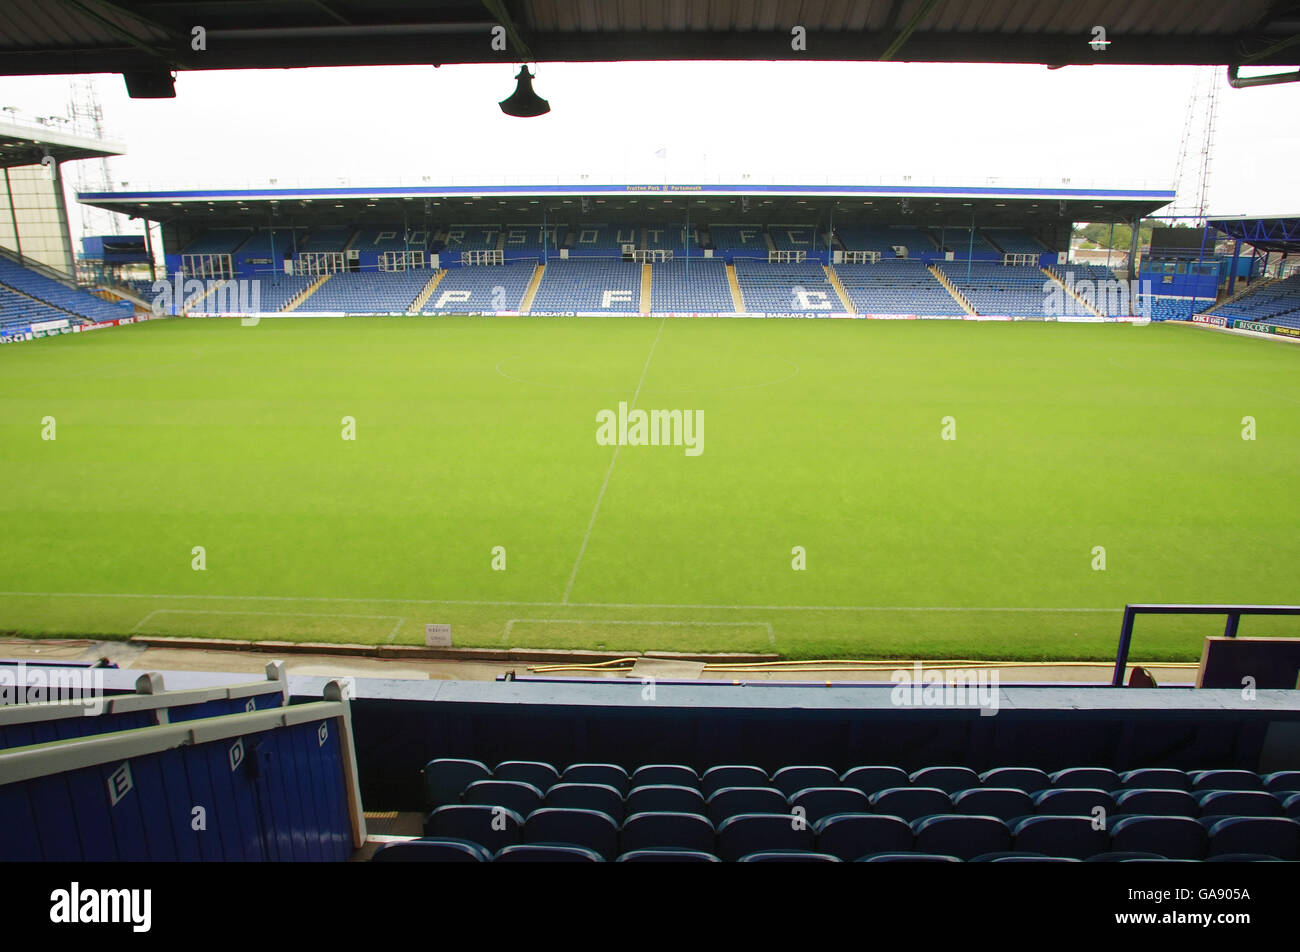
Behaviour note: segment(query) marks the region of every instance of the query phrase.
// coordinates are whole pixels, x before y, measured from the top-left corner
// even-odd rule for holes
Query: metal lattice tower
[[[69,117],[72,121],[74,129],[93,134],[96,138],[104,138],[102,107],[99,102],[94,77],[86,76],[74,80],[70,85]],[[96,159],[84,159],[76,163],[76,183],[79,191],[111,191],[111,176],[108,157]],[[81,206],[82,236],[98,233],[122,234],[119,215],[85,206]]]
[[[1173,184],[1177,195],[1171,211],[1177,215],[1194,216],[1203,223],[1208,201],[1208,188],[1211,169],[1218,95],[1217,68],[1209,67],[1198,71],[1194,77],[1188,103]]]

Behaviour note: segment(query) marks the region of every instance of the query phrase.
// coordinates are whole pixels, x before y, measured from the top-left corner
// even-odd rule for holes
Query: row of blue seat
[[[848,861],[879,852],[916,852],[955,856],[967,860],[989,853],[1013,850],[1084,859],[1097,853],[1139,851],[1176,859],[1200,859],[1224,853],[1252,853],[1289,861],[1300,859],[1300,820],[1283,817],[1183,817],[1134,815],[1116,818],[1052,815],[1025,817],[1010,823],[991,815],[933,814],[912,819],[882,814],[836,813],[814,821],[789,813],[742,813],[716,824],[700,814],[668,811],[638,812],[620,822],[598,810],[541,807],[526,816],[501,806],[460,804],[440,807],[428,816],[423,833],[428,837],[451,837],[471,841],[492,852],[521,843],[553,843],[592,849],[607,860],[627,852],[651,848],[683,849],[711,853],[731,862],[754,852],[773,850],[824,852]]]
[[[847,786],[871,795],[884,789],[912,786],[936,788],[950,794],[979,787],[1012,788],[1033,794],[1050,788],[1083,788],[1110,791],[1125,789],[1212,790],[1300,791],[1300,771],[1281,771],[1262,775],[1241,769],[1212,769],[1187,772],[1171,768],[1143,768],[1122,772],[1102,767],[1069,767],[1050,773],[1031,767],[995,767],[979,773],[965,766],[936,765],[909,772],[892,765],[862,765],[840,772],[826,765],[787,765],[770,773],[757,765],[713,765],[701,771],[684,764],[649,764],[629,771],[620,765],[604,763],[571,764],[561,771],[547,762],[516,760],[502,761],[493,770],[480,760],[460,758],[438,758],[428,762],[422,772],[427,807],[458,801],[462,791],[475,781],[491,779],[526,782],[544,792],[556,783],[604,784],[625,795],[632,787],[659,784],[698,787],[706,797],[725,787],[773,787],[788,797],[805,788]]]

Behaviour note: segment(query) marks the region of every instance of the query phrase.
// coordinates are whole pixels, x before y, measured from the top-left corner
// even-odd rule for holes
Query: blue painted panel
[[[307,736],[299,729],[289,732],[294,751],[295,770],[307,824],[305,835],[307,847],[307,859],[320,862],[324,857],[324,848],[321,832],[325,819],[325,812],[322,808],[316,759],[309,745]],[[314,735],[309,742],[315,744]]]
[[[84,859],[96,861],[114,861],[120,858],[114,833],[110,808],[110,793],[99,768],[90,767],[61,775],[75,804],[79,843]]]
[[[279,832],[283,859],[304,860],[308,858],[307,840],[305,831],[306,821],[300,788],[296,776],[298,769],[294,756],[294,745],[289,731],[276,731],[274,737],[276,746],[275,781],[274,795],[279,798],[278,816],[284,826]]]
[[[37,834],[35,817],[24,784],[7,784],[0,787],[0,862],[19,862],[36,861],[42,859],[41,843]]]
[[[220,840],[223,858],[228,861],[240,861],[246,859],[244,852],[244,836],[241,825],[239,812],[235,804],[235,790],[226,753],[227,746],[223,741],[203,745],[199,750],[210,780],[212,801],[208,811],[208,832],[216,831]]]
[[[145,819],[142,809],[139,787],[138,770],[141,761],[126,761],[130,776],[130,788],[123,793],[116,803],[110,806],[111,824],[120,859],[127,861],[146,861],[150,859],[150,851],[145,829]],[[116,762],[93,768],[98,774],[100,788],[105,791],[103,796],[112,798],[109,792],[111,779],[117,776],[123,762]]]
[[[38,778],[26,785],[35,820],[35,826],[40,840],[42,856],[47,861],[79,861],[83,859],[74,806],[65,777],[60,776]]]
[[[163,776],[161,753],[132,760],[132,768],[143,822],[146,846],[151,860],[173,861],[177,858],[173,827],[174,802],[169,799]]]
[[[225,750],[228,758],[233,747],[242,741],[242,757],[231,770],[229,760],[226,765],[229,770],[234,807],[238,816],[241,838],[243,858],[250,861],[266,859],[260,820],[257,813],[256,799],[257,795],[256,780],[249,768],[252,744],[259,738],[255,733],[242,738],[229,738],[212,744]]]
[[[325,813],[322,830],[328,830],[328,836],[322,835],[325,859],[337,861],[346,860],[350,851],[350,845],[345,835],[349,821],[341,780],[342,776],[338,730],[338,722],[331,720],[323,720],[303,727],[314,728],[309,744],[316,744],[316,761],[319,766],[320,786]]]
[[[199,843],[200,833],[192,828],[192,808],[196,802],[185,768],[187,752],[181,749],[174,749],[160,753],[158,757],[165,793],[167,808],[175,849],[175,858],[182,861],[197,861],[203,858]]]

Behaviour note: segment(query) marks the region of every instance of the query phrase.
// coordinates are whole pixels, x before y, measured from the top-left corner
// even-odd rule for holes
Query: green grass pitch
[[[0,348],[0,631],[55,635],[168,634],[317,641],[423,643],[425,623],[450,622],[456,645],[778,652],[787,657],[1113,659],[1122,606],[1129,601],[1300,602],[1300,348],[1180,326],[689,319],[304,318],[272,320],[169,320]],[[703,453],[693,457],[677,446],[601,446],[595,415],[634,398],[636,408],[703,410]],[[1142,619],[1133,652],[1141,660],[1195,660],[1218,619]],[[1246,620],[1243,634],[1294,632],[1294,621]],[[1245,416],[1255,417],[1256,440],[1242,439]],[[355,440],[343,440],[343,417],[355,418]],[[953,417],[956,439],[942,440],[943,418]],[[194,546],[205,548],[206,569],[194,571]],[[496,546],[505,548],[505,571],[493,569]]]

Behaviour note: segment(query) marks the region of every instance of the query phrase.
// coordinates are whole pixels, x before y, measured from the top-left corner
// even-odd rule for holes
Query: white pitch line
[[[516,623],[550,624],[641,625],[653,625],[683,627],[699,627],[703,626],[726,627],[765,627],[770,645],[775,645],[774,631],[771,621],[755,621],[733,622],[676,620],[621,620],[512,618],[507,621],[501,644],[508,644],[511,631]]]
[[[396,637],[399,630],[406,620],[405,617],[400,617],[394,627],[387,637],[387,643],[392,644]]]
[[[562,604],[568,604],[571,591],[573,587],[608,485],[622,445],[616,444],[597,499],[562,599]],[[659,327],[646,360],[634,394],[629,406],[629,412],[634,409],[667,318],[661,318]]]
[[[1070,614],[1075,613],[1121,613],[1123,608],[1078,607],[904,606],[750,605],[682,604],[670,603],[568,603],[549,601],[434,599],[355,597],[229,595],[146,593],[97,593],[0,591],[0,597],[168,599],[191,600],[316,602],[365,604],[453,605],[483,607],[552,607],[614,609],[710,610],[832,612],[941,612]],[[387,615],[366,617],[397,617]]]
[[[404,620],[401,616],[342,613],[319,613],[252,611],[191,609],[157,609],[147,614],[131,631],[133,634],[137,632],[155,616],[161,614],[188,614],[247,615],[285,617],[354,618],[376,620],[398,618],[398,622],[389,636],[390,643]]]

